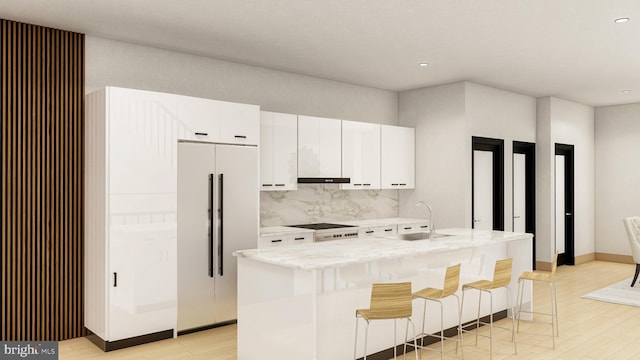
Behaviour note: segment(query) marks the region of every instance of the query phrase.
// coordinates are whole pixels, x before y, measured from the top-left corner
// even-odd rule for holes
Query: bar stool
[[[521,313],[526,313],[550,316],[551,318],[551,323],[553,344],[553,348],[555,351],[555,337],[559,336],[557,314],[556,284],[555,277],[557,263],[558,253],[556,252],[552,263],[550,272],[544,271],[539,271],[525,272],[519,277],[518,284],[518,313],[517,318],[518,322],[517,329],[519,333],[519,329]],[[522,310],[523,290],[524,290],[523,283],[526,280],[545,282],[550,285],[551,305],[551,313],[538,312]]]
[[[356,309],[356,322],[354,352],[354,359],[356,359],[356,355],[358,335],[358,319],[362,318],[366,321],[364,351],[364,360],[367,356],[367,345],[368,329],[370,321],[375,320],[383,320],[394,319],[394,347],[394,360],[396,357],[396,319],[407,319],[407,323],[405,333],[404,349],[403,358],[406,351],[406,346],[408,331],[408,326],[410,322],[413,328],[414,342],[414,347],[418,347],[415,341],[415,326],[411,320],[412,312],[412,305],[411,282],[405,282],[401,283],[395,283],[373,284],[370,301],[370,307],[367,309]],[[415,354],[416,360],[419,358],[416,350]]]
[[[517,356],[517,349],[515,339],[515,313],[511,305],[511,293],[508,286],[511,280],[512,266],[512,258],[501,260],[496,261],[492,280],[481,280],[462,285],[462,306],[464,306],[464,302],[465,290],[475,289],[479,291],[478,313],[476,321],[466,325],[467,326],[475,324],[476,344],[477,345],[478,336],[488,337],[490,341],[490,359],[492,359],[493,327],[493,306],[492,291],[504,287],[507,291],[508,308],[512,308],[512,328],[507,330],[511,330],[515,353]],[[488,293],[490,300],[489,323],[480,321],[480,314],[482,293]],[[480,324],[486,325],[490,326],[489,336],[478,334],[478,328]],[[463,325],[461,331],[465,332],[469,332],[472,330],[466,330]]]
[[[457,329],[458,331],[456,339],[456,352],[457,354],[458,342],[462,343],[461,325],[460,316],[460,299],[456,293],[458,289],[459,285],[460,269],[461,265],[457,264],[446,269],[443,289],[431,288],[425,288],[414,293],[413,296],[414,299],[424,299],[424,310],[423,315],[422,330],[418,337],[422,336],[420,348],[435,351],[439,351],[424,346],[424,337],[434,337],[440,339],[441,348],[440,346],[441,359],[444,359],[444,340],[446,339],[444,335],[444,317],[443,300],[455,295],[457,302],[458,324]],[[440,318],[441,322],[440,331],[440,335],[429,334],[425,333],[426,309],[427,301],[432,301],[440,303],[441,314]]]

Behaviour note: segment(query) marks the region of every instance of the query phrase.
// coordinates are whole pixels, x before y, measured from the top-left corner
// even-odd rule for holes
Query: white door
[[[565,216],[566,212],[565,201],[565,161],[566,159],[564,155],[556,155],[555,158],[555,236],[556,250],[559,254],[563,254],[565,251]]]
[[[525,167],[526,159],[526,154],[513,153],[513,231],[522,233],[526,232],[526,165]]]
[[[210,218],[212,187],[209,179],[211,174],[215,175],[215,155],[216,145],[201,143],[178,143],[178,161],[177,165],[178,175],[177,203],[178,281],[178,332],[215,323],[214,303],[214,277],[215,273],[214,264],[215,257],[210,231],[215,228],[216,217]]]
[[[474,216],[473,221],[473,228],[481,230],[493,230],[493,153],[489,151],[474,150],[473,171],[473,212]]]

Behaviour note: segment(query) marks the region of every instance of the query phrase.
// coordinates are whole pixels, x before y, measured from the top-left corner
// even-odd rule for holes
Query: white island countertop
[[[509,241],[532,237],[531,234],[465,229],[444,229],[436,232],[440,234],[449,236],[425,240],[410,241],[387,238],[364,238],[321,242],[272,248],[244,250],[235,252],[234,255],[248,258],[265,263],[308,271],[345,266],[351,264],[383,260],[436,252],[475,247],[492,243]]]

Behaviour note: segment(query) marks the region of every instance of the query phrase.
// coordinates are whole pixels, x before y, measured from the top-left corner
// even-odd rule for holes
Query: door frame
[[[574,171],[574,145],[555,143],[554,164],[555,162],[555,155],[561,155],[565,156],[565,167],[564,171],[565,179],[565,253],[558,256],[558,265],[575,265],[575,208],[574,200],[575,196]],[[554,204],[555,207],[555,199]]]
[[[471,216],[472,222],[471,226],[473,229],[474,209],[474,150],[491,151],[493,155],[493,229],[496,230],[504,231],[504,139],[496,139],[472,136],[472,149],[471,153],[472,163],[471,175],[472,179],[472,188],[471,197],[472,195],[471,208],[472,213]]]
[[[535,216],[536,212],[536,195],[535,186],[536,175],[535,166],[535,143],[517,141],[513,141],[513,154],[525,154],[525,215],[526,219],[525,224],[525,232],[533,234],[532,249],[532,263],[533,269],[536,269],[536,243],[535,228],[536,220]],[[512,157],[512,184],[513,182],[513,155]]]

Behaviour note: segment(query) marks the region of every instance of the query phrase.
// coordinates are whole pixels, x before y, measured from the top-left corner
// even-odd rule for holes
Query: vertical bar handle
[[[113,287],[117,287],[117,272],[114,272],[113,275]]]
[[[209,209],[208,211],[209,219],[208,260],[208,277],[214,277],[214,267],[213,263],[214,257],[214,233],[215,235],[214,221],[214,174],[209,174]]]
[[[219,228],[218,251],[218,275],[223,276],[223,246],[224,238],[223,223],[224,225],[223,217],[224,201],[223,197],[224,191],[223,184],[224,186],[224,179],[223,174],[219,174],[219,182],[218,186],[219,196]]]

